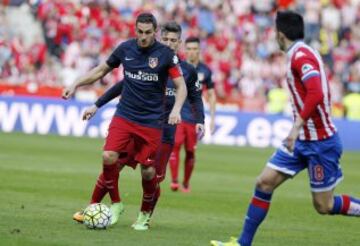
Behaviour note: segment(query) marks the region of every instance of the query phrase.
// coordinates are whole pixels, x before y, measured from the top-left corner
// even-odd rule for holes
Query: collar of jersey
[[[303,43],[303,40],[300,39],[295,41],[291,44],[292,45],[288,47],[287,52],[288,55],[291,55],[293,51],[296,47],[302,43]]]

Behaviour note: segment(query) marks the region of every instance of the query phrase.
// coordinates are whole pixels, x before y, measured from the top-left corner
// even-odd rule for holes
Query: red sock
[[[147,212],[151,212],[153,205],[155,197],[155,195],[157,187],[157,180],[156,175],[150,180],[148,180],[142,179],[143,195],[142,202],[141,211]]]
[[[151,209],[151,213],[153,213],[157,204],[159,198],[161,193],[160,185],[157,185],[154,197],[153,202]]]
[[[91,204],[96,203],[100,203],[104,197],[106,195],[107,191],[105,184],[105,180],[104,178],[103,171],[99,176],[96,183],[93,191],[91,200],[90,202]]]
[[[180,146],[177,146],[175,145],[171,154],[170,159],[170,167],[172,182],[176,183],[178,182],[178,178],[179,160]]]
[[[120,202],[120,196],[118,188],[119,170],[117,163],[113,163],[115,164],[107,165],[103,165],[103,173],[107,190],[108,190],[112,203],[116,203]]]
[[[162,143],[157,153],[157,155],[155,160],[156,176],[157,174],[158,183],[162,182],[165,178],[166,174],[167,164],[169,160],[173,147],[173,145],[171,144],[166,143]]]
[[[189,182],[194,166],[195,160],[195,156],[194,152],[190,151],[186,151],[185,166],[184,177],[183,186],[186,188],[188,188],[189,184]]]

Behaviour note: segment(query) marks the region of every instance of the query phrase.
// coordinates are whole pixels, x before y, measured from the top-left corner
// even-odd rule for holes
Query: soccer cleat
[[[186,193],[190,193],[191,191],[190,187],[188,186],[184,186],[181,188],[181,192]]]
[[[84,212],[83,210],[81,211],[76,212],[73,216],[73,220],[78,221],[76,222],[83,223],[84,221]]]
[[[118,202],[120,203],[113,203],[110,208],[111,214],[112,214],[111,218],[111,222],[110,225],[113,225],[117,223],[121,214],[123,213],[125,209],[124,210],[124,206],[122,202]]]
[[[140,212],[136,221],[132,226],[133,229],[139,231],[144,231],[149,229],[149,225],[151,216],[151,214],[150,212],[146,212],[140,211]]]
[[[233,237],[231,237],[229,242],[223,242],[214,240],[210,241],[210,245],[213,246],[242,246],[237,242],[237,238]]]
[[[170,186],[171,190],[173,191],[177,191],[179,188],[179,184],[175,182],[172,182]]]

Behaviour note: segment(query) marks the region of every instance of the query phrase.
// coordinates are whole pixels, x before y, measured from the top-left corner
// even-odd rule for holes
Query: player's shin
[[[152,175],[152,177],[149,177],[147,180],[147,177],[142,177],[143,196],[142,200],[141,211],[144,212],[150,213],[152,209],[156,191],[158,183],[157,180],[156,175]]]
[[[161,193],[160,184],[158,184],[156,188],[156,189],[153,201],[151,208],[151,215],[153,214],[155,209]]]
[[[170,166],[171,175],[172,183],[172,187],[170,187],[174,190],[176,190],[178,189],[178,175],[179,163],[179,159],[180,147],[175,146],[172,153],[171,154],[169,162]],[[174,185],[174,189],[173,188],[173,183]]]
[[[238,243],[243,246],[251,246],[253,239],[258,227],[266,217],[271,201],[272,193],[267,193],[260,190],[256,188],[254,195],[248,208],[247,214],[245,220],[240,238],[238,239]]]
[[[119,168],[115,161],[115,163],[113,164],[104,164],[103,167],[103,171],[106,187],[109,193],[112,203],[119,203],[120,201],[120,197],[118,187],[119,172]]]
[[[337,214],[341,214],[347,216],[360,216],[360,199],[352,197],[345,195],[342,195],[338,196],[334,196],[334,202],[331,214],[335,215]]]
[[[168,143],[162,143],[157,153],[157,155],[155,161],[156,174],[158,181],[158,183],[161,183],[165,178],[166,174],[167,164],[169,160],[173,147],[173,145]]]
[[[95,203],[100,203],[106,194],[107,192],[105,180],[103,173],[103,171],[99,176],[95,185],[92,195],[90,203],[92,204]]]
[[[184,191],[190,191],[189,188],[189,184],[190,178],[192,174],[194,168],[195,160],[195,155],[194,151],[186,151],[185,161],[185,165],[184,176],[183,185]]]

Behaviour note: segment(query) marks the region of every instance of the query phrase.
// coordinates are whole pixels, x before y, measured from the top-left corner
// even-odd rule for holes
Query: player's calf
[[[322,193],[318,193],[314,195],[313,196],[313,205],[315,209],[319,214],[323,215],[330,214],[332,210],[333,206],[333,201],[332,194]]]

